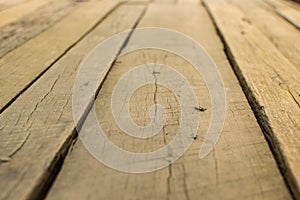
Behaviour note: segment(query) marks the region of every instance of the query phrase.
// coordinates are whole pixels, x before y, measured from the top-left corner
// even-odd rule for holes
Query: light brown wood
[[[0,110],[3,110],[7,104],[11,103],[19,94],[32,84],[32,82],[50,67],[73,46],[80,41],[84,34],[88,33],[91,29],[117,5],[118,1],[102,0],[104,1],[83,2],[67,16],[53,26],[33,39],[1,58],[0,63],[0,97],[1,95],[0,104]]]
[[[43,6],[52,1],[53,0],[42,0],[44,1],[38,0],[30,0],[32,1],[24,2],[8,9],[4,10],[0,12],[0,27],[7,24],[11,23],[19,19],[32,12],[39,7]]]
[[[144,8],[142,5],[130,6],[123,5],[118,8],[104,20],[62,58],[45,74],[24,93],[7,109],[0,116],[0,125],[1,129],[0,136],[0,157],[4,159],[0,163],[0,189],[1,187],[0,199],[30,199],[41,198],[51,181],[53,177],[60,159],[74,135],[74,124],[72,114],[72,90],[78,66],[80,62],[95,46],[106,38],[121,31],[132,28],[141,14]],[[89,8],[94,7],[101,16],[106,10],[99,11],[98,6],[107,6],[111,4],[99,4],[96,1],[87,7]],[[85,6],[80,9],[88,8]]]
[[[264,0],[273,6],[278,14],[281,16],[297,28],[300,29],[300,6],[297,5],[299,4],[294,4],[294,6],[291,6],[279,0]]]
[[[0,0],[0,11],[4,10],[10,7],[20,3],[24,2],[25,0]],[[27,0],[28,1],[30,0]]]
[[[76,5],[74,0],[58,0],[50,2],[50,3],[39,8],[25,17],[19,20],[9,24],[0,28],[0,58],[9,52],[32,38],[48,28],[54,24],[63,17]]]
[[[236,0],[230,0],[227,2],[231,2],[239,8],[245,13],[247,19],[255,26],[273,43],[275,47],[279,49],[282,54],[300,71],[300,64],[299,66],[300,60],[300,32],[296,29],[289,23],[281,17],[274,13],[273,9],[264,2],[259,0],[244,1]]]
[[[300,150],[299,146],[300,138],[299,134],[300,128],[300,111],[298,102],[299,98],[299,93],[295,95],[295,91],[299,91],[300,81],[300,73],[273,45],[254,25],[250,23],[241,11],[222,0],[210,0],[205,2],[226,44],[226,50],[233,64],[236,73],[253,108],[256,113],[258,120],[263,128],[277,158],[283,174],[296,198],[300,198],[300,190],[299,186],[300,180]]]
[[[170,91],[160,87],[155,88],[153,84],[138,89],[130,102],[132,117],[138,125],[145,125],[149,122],[148,109],[154,102],[154,96],[156,92],[156,100],[166,107],[168,117],[165,128],[156,136],[148,140],[134,139],[124,134],[116,125],[112,116],[110,102],[112,89],[121,76],[130,69],[141,64],[150,63],[162,63],[173,67],[181,73],[189,80],[197,95],[201,106],[208,108],[206,112],[201,113],[200,127],[198,131],[198,137],[187,152],[178,160],[168,167],[155,172],[140,174],[132,174],[122,173],[105,166],[90,155],[79,140],[71,148],[60,173],[47,197],[48,200],[73,199],[207,199],[291,199],[290,195],[281,176],[267,143],[238,82],[224,53],[222,44],[215,31],[213,24],[203,6],[196,3],[182,5],[156,1],[150,7],[138,27],[162,27],[177,30],[193,38],[207,50],[217,65],[223,78],[227,93],[227,112],[225,124],[221,137],[213,151],[205,158],[200,161],[198,154],[209,122],[211,109],[209,95],[204,82],[189,63],[175,55],[157,50],[136,52],[120,57],[112,68],[104,82],[96,101],[96,108],[99,121],[110,140],[123,149],[134,152],[149,152],[163,146],[173,138],[179,126],[178,121],[180,115],[178,105]]]

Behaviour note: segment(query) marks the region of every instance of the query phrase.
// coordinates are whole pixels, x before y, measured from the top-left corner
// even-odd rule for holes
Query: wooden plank
[[[20,3],[24,2],[25,0],[0,0],[0,11],[4,10],[17,4]],[[28,1],[30,0],[27,0]]]
[[[83,3],[68,15],[49,29],[5,56],[0,61],[0,97],[1,95],[0,104],[0,111],[2,111],[16,98],[25,90],[42,74],[50,67],[63,55],[82,38],[84,34],[88,33],[101,19],[117,5],[118,1],[112,1],[107,0],[103,1],[89,2]],[[85,11],[89,9],[89,13]]]
[[[264,0],[273,6],[276,10],[276,12],[290,23],[296,27],[298,29],[300,29],[300,6],[299,6],[296,8],[295,8],[297,4],[296,3],[293,7],[286,4],[280,1],[276,0]]]
[[[117,127],[112,116],[110,102],[113,87],[122,75],[134,67],[147,63],[162,63],[175,68],[190,82],[202,106],[208,108],[206,112],[201,113],[200,127],[198,131],[198,136],[189,149],[182,157],[170,166],[155,172],[140,174],[132,174],[122,173],[105,166],[91,156],[79,140],[71,149],[60,173],[47,197],[48,200],[65,199],[192,199],[287,199],[291,198],[257,122],[238,82],[224,53],[222,44],[215,31],[213,24],[203,6],[199,4],[162,4],[158,1],[151,5],[138,27],[162,27],[177,30],[193,38],[207,50],[217,65],[223,78],[227,93],[227,113],[223,132],[214,150],[204,159],[200,160],[198,156],[199,150],[209,123],[211,106],[208,92],[204,82],[191,65],[181,58],[173,54],[158,50],[134,52],[120,57],[112,68],[104,82],[96,101],[96,109],[99,122],[112,142],[123,149],[133,152],[147,152],[155,150],[163,146],[171,140],[178,130],[180,113],[178,103],[174,100],[174,96],[167,90],[152,84],[138,89],[130,101],[133,120],[139,125],[143,126],[149,122],[148,109],[154,102],[154,95],[156,94],[156,101],[165,106],[168,116],[165,127],[162,132],[150,139],[144,140],[129,137]]]
[[[265,2],[259,0],[245,1],[233,0],[228,1],[231,2],[238,7],[244,12],[250,22],[257,27],[258,27],[261,32],[273,43],[276,48],[278,48],[283,55],[300,71],[300,64],[299,66],[300,60],[300,35],[298,30],[297,30],[287,22],[275,13],[273,11]]]
[[[204,1],[211,14],[226,45],[226,50],[233,64],[236,73],[238,77],[262,127],[272,147],[281,168],[283,174],[296,198],[300,198],[300,190],[299,186],[300,180],[300,147],[299,149],[300,139],[299,133],[300,127],[300,110],[297,101],[300,97],[291,91],[299,91],[300,81],[300,72],[292,65],[288,61],[256,27],[249,23],[243,13],[236,8],[221,0]]]
[[[299,5],[300,1],[298,0],[282,0],[282,2],[289,6],[290,6],[298,10],[300,10],[300,6]]]
[[[0,189],[1,187],[0,199],[31,199],[42,198],[50,184],[61,158],[75,133],[75,129],[72,114],[72,90],[77,70],[78,65],[83,58],[99,43],[109,36],[124,30],[130,29],[134,26],[144,7],[143,5],[129,6],[122,5],[106,18],[81,41],[63,57],[43,76],[24,93],[7,109],[0,116],[0,125],[1,129],[0,136],[0,158],[5,158],[0,165]],[[98,1],[88,5],[94,7],[99,11],[98,6],[111,5],[109,4],[98,4]],[[120,49],[123,44],[118,44]]]
[[[32,12],[38,8],[52,1],[53,0],[42,0],[44,1],[38,0],[33,0],[24,2],[8,9],[4,10],[0,12],[0,27],[7,24],[11,23],[18,20],[19,19]]]
[[[43,31],[44,31],[49,27],[54,24],[63,17],[76,5],[74,0],[55,0],[46,5],[45,5],[17,21],[1,27],[0,32],[0,58],[12,50],[29,40]]]

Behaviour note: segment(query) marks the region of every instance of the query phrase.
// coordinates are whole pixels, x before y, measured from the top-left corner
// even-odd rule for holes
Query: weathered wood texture
[[[154,102],[154,94],[158,103],[166,106],[168,117],[165,128],[156,136],[148,140],[134,139],[125,135],[116,125],[112,116],[110,104],[112,89],[121,76],[129,70],[136,66],[147,63],[162,63],[171,66],[184,75],[194,88],[201,106],[209,108],[206,112],[201,113],[200,127],[198,131],[198,137],[187,152],[178,160],[168,167],[155,172],[142,174],[132,174],[122,173],[105,166],[93,158],[83,146],[79,140],[71,148],[60,173],[47,197],[48,200],[71,199],[221,199],[287,199],[291,198],[260,128],[225,55],[222,44],[216,33],[212,22],[203,6],[195,1],[191,3],[166,1],[162,4],[156,0],[149,8],[138,27],[154,26],[174,29],[188,35],[205,47],[217,65],[223,78],[227,93],[227,112],[225,124],[221,137],[213,151],[206,158],[199,160],[198,155],[199,149],[203,141],[210,117],[210,98],[205,84],[192,66],[184,60],[172,54],[157,50],[136,52],[120,57],[112,68],[104,82],[96,101],[96,107],[99,121],[110,140],[122,148],[134,152],[147,152],[155,150],[163,146],[173,138],[180,125],[179,120],[180,113],[178,105],[170,91],[152,84],[141,88],[134,94],[130,103],[133,118],[137,124],[144,125],[149,122],[148,109]]]
[[[45,187],[48,187],[56,169],[59,160],[74,136],[74,125],[72,114],[71,96],[77,68],[80,62],[95,46],[106,38],[121,31],[132,28],[141,14],[144,6],[140,5],[134,6],[127,6],[123,5],[118,8],[110,15],[102,21],[100,25],[93,28],[87,36],[80,41],[57,62],[39,79],[8,108],[0,115],[0,155],[1,159],[0,166],[0,189],[1,187],[0,199],[33,199],[42,197],[45,193]],[[86,29],[81,31],[82,35],[91,28],[85,24],[91,24],[84,20],[87,17],[97,24],[113,6],[115,4],[110,1],[94,2],[78,8],[76,12],[77,18],[74,12],[72,19],[77,23],[82,22],[75,27],[81,26]],[[45,42],[51,43],[52,37],[44,37]],[[91,10],[90,14],[84,14],[87,8]]]
[[[25,90],[42,74],[48,69],[62,56],[67,53],[69,49],[81,40],[83,36],[89,32],[99,21],[101,19],[106,16],[109,11],[117,5],[117,1],[104,0],[102,1],[96,1],[83,3],[74,10],[68,15],[46,31],[40,34],[36,37],[2,58],[0,61],[0,97],[1,95],[0,104],[0,109],[1,111]],[[85,11],[89,9],[89,13]]]
[[[300,71],[300,64],[299,66],[300,60],[300,32],[296,29],[289,23],[284,19],[276,14],[273,9],[273,8],[263,1],[259,0],[244,1],[236,0],[229,0],[228,2],[241,9],[245,13],[245,17],[249,20],[248,21],[258,28],[273,44],[277,48],[278,48],[283,55]]]
[[[299,89],[300,85],[300,73],[275,47],[255,26],[248,21],[246,16],[238,9],[232,6],[223,0],[210,0],[205,2],[226,45],[226,50],[248,99],[251,104],[264,131],[266,136],[269,140],[281,168],[283,174],[296,198],[300,198],[300,190],[299,186],[300,180],[300,137],[299,133],[300,129]]]
[[[264,0],[274,7],[277,13],[285,19],[292,24],[298,29],[300,29],[300,6],[297,4],[293,4],[293,6],[290,5],[285,2],[283,2],[276,0]]]
[[[18,20],[1,27],[0,30],[0,58],[9,52],[22,44],[40,33],[55,23],[67,14],[76,4],[74,0],[57,0],[51,2],[32,12]]]
[[[4,10],[10,7],[19,4],[17,3],[21,3],[25,1],[26,0],[0,0],[0,11]]]
[[[8,9],[4,10],[0,12],[0,27],[4,25],[8,24],[17,20],[23,17],[32,12],[38,8],[54,0],[42,0],[44,1],[38,0],[29,0],[31,1],[26,1],[16,5]]]

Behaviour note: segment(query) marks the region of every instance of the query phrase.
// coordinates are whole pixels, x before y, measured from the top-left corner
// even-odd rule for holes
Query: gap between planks
[[[228,101],[229,101],[227,118],[223,132],[214,152],[204,159],[199,161],[198,153],[206,126],[200,128],[198,137],[188,151],[177,161],[168,167],[155,172],[142,174],[130,174],[118,172],[103,165],[89,155],[80,141],[75,144],[72,151],[67,157],[61,171],[49,193],[46,199],[64,199],[68,198],[77,199],[172,199],[217,199],[251,198],[262,199],[290,199],[290,195],[282,178],[258,124],[223,51],[223,46],[215,32],[211,21],[204,8],[193,4],[187,7],[175,4],[171,1],[160,4],[160,1],[155,1],[150,7],[138,27],[159,27],[175,29],[184,33],[195,39],[202,44],[203,43],[214,59],[222,73],[228,93]],[[163,61],[170,66],[174,66],[188,77],[195,86],[202,104],[207,105],[210,111],[208,94],[204,83],[192,76],[196,73],[187,65],[173,55],[152,52],[143,54],[136,52],[128,56],[120,57],[112,68],[104,82],[96,101],[98,112],[99,121],[108,132],[108,137],[116,144],[127,150],[135,152],[142,152],[159,148],[171,139],[177,124],[175,120],[156,137],[152,146],[143,141],[135,140],[125,136],[116,127],[111,116],[109,107],[110,92],[120,76],[132,67],[149,62],[158,61]],[[132,112],[137,123],[143,125],[147,124],[147,112],[143,113],[145,109],[144,102],[148,105],[153,102],[155,93],[163,95],[167,92],[160,89],[156,90],[152,87],[144,87],[138,95],[134,96]],[[205,112],[202,119],[205,125],[209,124],[209,112]],[[178,108],[174,102],[168,111],[176,115]],[[78,188],[83,188],[79,192]]]
[[[107,37],[114,34],[127,29],[132,29],[141,14],[144,6],[139,5],[137,6],[120,4],[117,8],[101,21],[101,23],[81,41],[65,55],[45,74],[25,92],[6,110],[0,115],[1,139],[1,148],[5,148],[0,153],[9,153],[9,149],[6,148],[8,143],[13,146],[18,145],[21,139],[26,133],[31,135],[21,149],[6,163],[1,163],[0,169],[0,185],[3,192],[0,199],[17,199],[30,198],[34,199],[42,197],[46,186],[46,190],[51,183],[44,183],[55,169],[56,162],[60,162],[57,157],[61,156],[74,136],[74,128],[70,106],[70,98],[76,69],[81,57],[88,53],[94,46],[95,40],[101,41]],[[43,136],[40,135],[41,122],[46,131],[42,131]],[[12,168],[15,170],[14,177],[10,177]],[[124,22],[120,24],[116,21],[114,21],[114,17]],[[130,8],[130,12],[128,14],[126,8]],[[125,18],[123,17],[125,13],[129,15]],[[35,154],[35,160],[32,160],[33,154]],[[35,142],[37,138],[40,138],[38,143]],[[55,98],[59,103],[55,105]],[[41,140],[45,140],[43,145]],[[26,105],[25,102],[31,102]],[[18,113],[19,117],[14,114]],[[29,159],[28,155],[31,155]]]
[[[299,66],[300,60],[300,34],[298,30],[292,25],[276,13],[272,7],[265,2],[260,0],[245,1],[235,0],[228,0],[229,3],[236,7],[240,8],[244,12],[246,16],[248,21],[257,27],[274,45],[300,72],[300,64]]]
[[[279,0],[263,0],[266,2],[271,6],[274,8],[278,15],[285,19],[288,22],[293,25],[296,29],[300,30],[300,8],[299,4],[293,4]]]
[[[75,0],[57,0],[49,2],[49,3],[38,8],[34,11],[28,14],[20,19],[1,27],[0,30],[0,58],[1,58],[8,53],[12,51],[29,40],[33,39],[36,36],[42,32],[45,31],[54,24],[56,23],[69,13],[79,3],[75,3]]]
[[[0,61],[0,80],[2,84],[0,86],[0,94],[1,98],[0,103],[0,114],[8,107],[25,91],[48,70],[63,56],[68,52],[100,23],[106,17],[122,3],[113,1],[104,0],[100,2],[88,3],[83,3],[62,20],[49,29],[5,56]],[[99,17],[98,11],[103,5],[106,5]],[[67,33],[72,33],[70,37],[65,37]],[[84,15],[86,9],[91,11]],[[24,66],[26,66],[26,70],[24,72]],[[38,58],[34,57],[38,55]]]
[[[295,98],[295,94],[290,92],[291,90],[295,91],[299,91],[299,71],[284,58],[265,36],[260,33],[252,24],[245,20],[244,14],[224,1],[216,0],[204,1],[213,21],[226,48],[226,52],[238,78],[262,128],[273,152],[287,184],[295,198],[300,198],[300,191],[299,186],[300,176],[299,171],[300,167],[299,146],[300,141],[299,136],[299,125],[300,117],[299,106],[295,99],[299,99],[299,93]],[[252,47],[257,47],[254,52]]]

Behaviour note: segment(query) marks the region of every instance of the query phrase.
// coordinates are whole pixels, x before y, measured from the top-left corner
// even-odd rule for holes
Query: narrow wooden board
[[[211,0],[205,2],[211,14],[226,45],[226,50],[233,64],[236,73],[255,112],[259,122],[264,130],[266,136],[269,140],[281,168],[283,174],[296,198],[300,198],[300,190],[299,186],[300,180],[300,150],[299,146],[300,142],[300,123],[300,109],[297,102],[300,96],[290,91],[299,91],[300,81],[300,73],[273,45],[255,26],[250,23],[241,11],[222,0]]]
[[[278,48],[283,55],[300,71],[300,64],[299,66],[300,60],[300,35],[299,31],[292,26],[287,21],[283,19],[275,13],[272,8],[264,2],[259,0],[244,1],[236,0],[230,0],[227,2],[231,2],[242,10],[245,14],[250,23],[258,27],[261,32],[273,43],[276,48]]]
[[[299,5],[296,9],[296,3],[293,7],[287,4],[282,2],[279,0],[264,0],[269,3],[275,8],[277,13],[293,25],[298,29],[300,29],[300,7]]]
[[[68,13],[76,4],[74,0],[55,0],[46,5],[45,5],[17,21],[14,22],[0,28],[0,58],[17,47],[29,40],[43,31],[44,31],[49,27],[54,24]]]
[[[118,4],[118,1],[102,0],[104,1],[98,1],[82,3],[68,15],[49,29],[8,54],[0,59],[0,97],[1,95],[0,104],[0,112],[15,99],[21,93],[25,90],[43,73],[50,67],[73,46],[87,33]]]
[[[211,106],[208,92],[205,84],[192,66],[184,60],[172,54],[156,50],[136,52],[120,57],[109,73],[101,89],[96,102],[96,108],[99,122],[109,138],[113,143],[126,150],[134,152],[148,152],[158,149],[173,139],[179,125],[179,107],[172,94],[167,90],[152,84],[141,88],[134,94],[130,103],[132,117],[137,124],[143,126],[149,122],[148,112],[147,108],[154,103],[154,95],[156,94],[157,101],[166,106],[168,117],[165,128],[153,138],[145,140],[131,138],[123,133],[116,125],[112,116],[110,102],[113,87],[122,75],[134,67],[147,63],[162,63],[173,67],[183,75],[191,84],[199,99],[200,105],[207,108],[206,112],[201,113],[200,127],[198,131],[198,136],[188,151],[178,160],[168,167],[154,172],[142,174],[132,174],[122,173],[105,166],[91,156],[79,140],[72,147],[66,159],[59,175],[47,197],[48,200],[73,199],[126,199],[130,200],[139,199],[287,199],[291,198],[267,143],[238,82],[224,53],[222,44],[216,33],[212,22],[203,6],[197,3],[185,4],[161,3],[156,0],[150,7],[138,27],[162,27],[177,30],[193,38],[207,50],[217,65],[223,78],[227,93],[227,110],[226,119],[221,137],[213,151],[205,159],[199,160],[199,149],[202,143],[209,123]]]
[[[75,129],[72,114],[72,90],[78,66],[82,59],[99,43],[108,37],[121,31],[133,28],[145,7],[141,5],[133,6],[127,6],[123,5],[118,8],[106,18],[82,40],[64,56],[48,71],[38,80],[7,109],[0,116],[0,158],[2,159],[0,163],[0,189],[1,187],[0,199],[31,199],[42,198],[50,185],[53,177],[57,171],[62,157],[75,133]],[[94,7],[99,12],[98,3],[94,2],[93,4],[89,4],[88,8]],[[99,4],[103,6],[110,4]],[[118,45],[121,49],[122,44]]]
[[[8,9],[4,10],[0,12],[0,27],[7,24],[11,23],[18,20],[19,19],[32,12],[38,8],[52,1],[53,0],[42,0],[44,1],[38,0],[30,0],[32,1],[27,1],[12,7]]]

